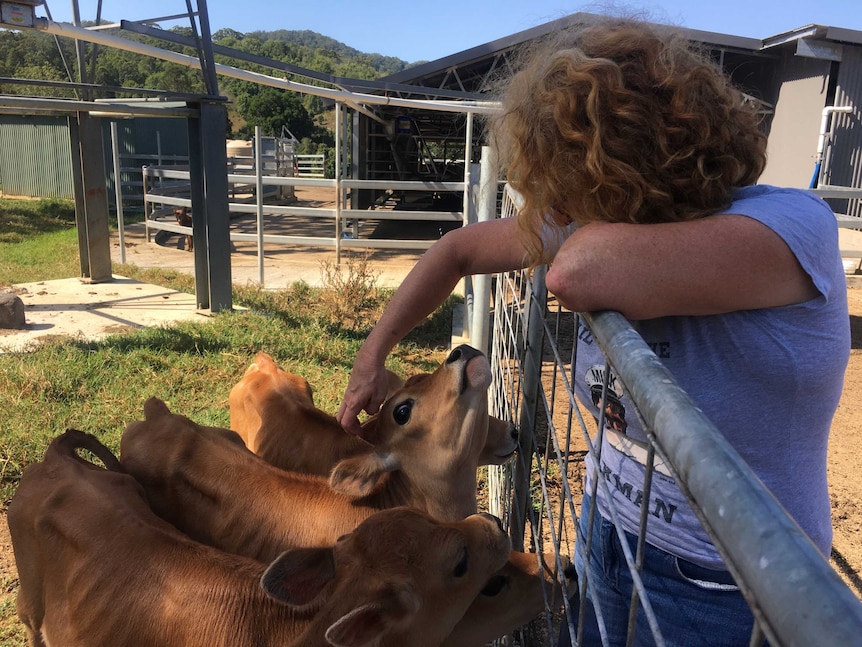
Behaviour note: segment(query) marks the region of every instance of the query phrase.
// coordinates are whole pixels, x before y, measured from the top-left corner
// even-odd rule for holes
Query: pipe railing
[[[258,184],[264,189],[276,187],[311,188],[327,188],[332,190],[333,206],[318,207],[270,204],[264,203],[258,198],[259,192],[250,190],[252,197],[247,201],[230,201],[229,206],[230,213],[239,214],[311,218],[332,221],[332,236],[290,235],[261,232],[245,233],[230,229],[230,240],[333,248],[337,252],[340,248],[353,249],[425,250],[434,243],[433,239],[346,238],[338,235],[338,221],[389,220],[422,222],[433,221],[462,223],[465,215],[459,211],[361,209],[338,208],[339,199],[336,180],[319,178],[266,176],[255,172],[248,174],[229,173],[227,179],[229,186],[253,187]],[[182,227],[173,220],[173,207],[192,207],[189,191],[190,173],[185,169],[146,166],[142,168],[146,235],[149,242],[153,231],[165,231],[181,234],[192,234],[192,227]],[[341,189],[391,189],[395,191],[439,192],[464,192],[465,182],[445,182],[358,180],[345,180],[340,181]],[[154,180],[160,180],[161,186],[154,186]]]

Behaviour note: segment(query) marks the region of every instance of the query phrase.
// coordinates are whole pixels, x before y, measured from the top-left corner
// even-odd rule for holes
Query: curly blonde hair
[[[756,111],[716,65],[680,35],[658,32],[656,27],[627,20],[610,19],[568,31],[530,53],[527,62],[509,82],[502,100],[502,112],[490,121],[490,134],[511,185],[526,199],[518,223],[532,265],[551,260],[543,257],[541,234],[543,227],[595,221],[641,223],[681,221],[702,217],[730,205],[732,188],[754,184],[764,168],[766,141]]]

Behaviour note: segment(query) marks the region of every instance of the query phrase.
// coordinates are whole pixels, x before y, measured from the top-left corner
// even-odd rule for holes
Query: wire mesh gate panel
[[[607,416],[614,416],[608,387],[622,388],[630,398],[648,436],[643,483],[629,484],[631,495],[642,501],[639,538],[633,550],[624,536],[612,505],[610,511],[634,585],[632,608],[643,612],[650,635],[644,644],[666,645],[639,576],[639,565],[643,555],[645,530],[650,519],[666,513],[648,494],[658,465],[674,478],[716,546],[756,617],[750,644],[791,645],[862,645],[862,604],[714,426],[695,405],[623,316],[610,312],[577,315],[561,308],[544,288],[544,269],[539,267],[531,277],[523,272],[495,276],[490,356],[494,378],[490,396],[491,413],[518,423],[521,447],[514,461],[503,467],[488,467],[489,510],[505,520],[516,548],[556,556],[556,568],[561,573],[573,555],[576,541],[587,541],[578,534],[579,514],[591,525],[594,511],[580,509],[587,461],[595,461],[596,474],[601,474],[597,454]],[[608,361],[603,371],[597,371],[600,384],[599,421],[578,404],[573,392],[578,335],[591,335]],[[515,638],[522,644],[555,646],[561,623],[576,631],[582,608],[572,608],[565,598],[562,612],[549,613]],[[503,218],[515,214],[518,198],[506,188],[501,209]],[[591,501],[596,501],[595,488],[621,487],[609,476],[593,479]],[[577,581],[583,605],[591,583],[587,576]],[[559,609],[560,595],[548,590],[549,608]],[[635,616],[632,612],[628,640],[634,640]],[[597,608],[598,623],[606,645],[601,609]],[[575,592],[563,582],[564,598]]]

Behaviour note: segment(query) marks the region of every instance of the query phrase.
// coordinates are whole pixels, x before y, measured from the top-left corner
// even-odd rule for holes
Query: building
[[[682,30],[691,40],[705,46],[741,89],[762,106],[764,127],[768,135],[768,162],[761,182],[803,188],[810,186],[817,167],[819,184],[862,188],[862,32],[828,26],[808,25],[788,32],[756,39],[696,30]],[[401,108],[380,107],[374,108],[381,121],[358,115],[358,172],[363,179],[442,179],[463,174],[466,122],[464,115]],[[527,44],[558,30],[594,20],[596,15],[577,13],[395,74],[380,80],[391,85],[387,92],[400,97],[487,100],[496,82],[514,69],[518,52]],[[845,213],[862,217],[859,199],[849,206],[845,201],[832,207]],[[477,144],[481,139],[481,127],[473,131]],[[473,146],[473,162],[478,154],[478,146]],[[418,86],[413,93],[404,87]],[[833,111],[834,106],[848,112]]]

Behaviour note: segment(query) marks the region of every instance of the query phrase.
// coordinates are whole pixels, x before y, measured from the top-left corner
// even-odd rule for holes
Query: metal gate
[[[750,644],[793,645],[844,646],[858,643],[862,634],[862,604],[719,432],[678,385],[651,350],[621,315],[611,312],[580,315],[566,311],[549,298],[544,287],[544,271],[540,268],[530,277],[524,271],[495,277],[490,358],[494,377],[491,396],[491,413],[518,422],[522,444],[515,464],[489,468],[490,510],[506,521],[515,546],[558,555],[557,569],[573,554],[575,541],[586,541],[577,531],[579,514],[592,516],[592,510],[581,510],[582,479],[586,460],[596,461],[594,447],[600,447],[604,420],[581,413],[572,391],[579,316],[608,360],[604,375],[615,374],[635,405],[650,439],[644,482],[638,485],[647,502],[655,466],[660,460],[667,466],[707,530],[754,613],[756,622]],[[632,607],[640,606],[649,620],[655,645],[665,644],[643,589],[638,568],[645,528],[651,513],[644,504],[637,550],[632,552],[618,530],[637,594]],[[565,604],[563,616],[546,614],[540,640],[533,637],[532,644],[555,644],[559,624],[568,623],[576,629],[580,610]],[[514,215],[519,197],[506,187],[502,202],[502,217]],[[578,584],[583,602],[590,582],[582,579]],[[594,479],[594,487],[614,487],[604,479]],[[608,397],[606,381],[601,398]]]

